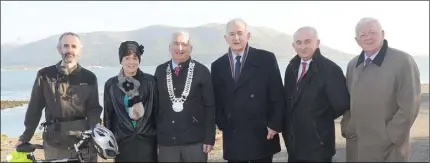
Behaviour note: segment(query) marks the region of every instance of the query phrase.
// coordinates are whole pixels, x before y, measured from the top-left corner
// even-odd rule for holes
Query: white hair
[[[226,25],[226,33],[230,32],[229,31],[229,26],[233,24],[234,23],[240,23],[244,25],[245,27],[245,31],[248,31],[247,27],[248,29],[248,27],[247,23],[242,19],[238,18],[234,19],[233,19],[229,21]]]
[[[382,27],[380,23],[377,19],[370,17],[365,17],[361,19],[360,19],[358,23],[356,24],[355,31],[356,36],[358,36],[359,30],[362,26],[368,24],[372,23],[377,26],[378,30],[382,30]]]
[[[184,31],[179,31],[181,32],[174,32],[172,35],[172,36],[171,40],[170,45],[173,43],[176,38],[182,35],[187,37],[188,39],[188,44],[191,45],[190,33],[189,35],[189,33]]]
[[[309,26],[305,26],[300,28],[294,33],[293,37],[295,42],[296,38],[297,40],[297,35],[299,31],[304,30],[310,30],[315,38],[318,39],[319,39],[318,37],[318,33],[316,29],[313,27]]]

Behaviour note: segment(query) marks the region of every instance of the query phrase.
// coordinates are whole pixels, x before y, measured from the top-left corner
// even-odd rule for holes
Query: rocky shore
[[[2,99],[1,104],[1,109],[13,108],[15,107],[22,106],[29,103],[27,102],[29,101],[23,101],[9,100],[5,100],[3,101]]]

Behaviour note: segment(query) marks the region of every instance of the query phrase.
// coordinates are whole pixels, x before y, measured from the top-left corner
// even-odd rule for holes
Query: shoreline
[[[27,100],[1,100],[1,110],[7,109],[11,109],[16,108],[22,106],[26,104],[28,104],[29,101]],[[430,88],[430,84],[428,83],[425,83],[421,84],[421,96],[424,98],[428,98],[430,95],[429,96]]]
[[[22,106],[24,106],[24,105],[29,103],[29,101],[25,100],[1,100],[1,110],[14,108]]]

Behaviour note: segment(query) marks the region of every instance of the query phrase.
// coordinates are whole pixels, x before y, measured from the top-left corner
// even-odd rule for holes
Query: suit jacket
[[[346,79],[340,67],[332,61],[322,55],[318,48],[314,55],[306,73],[297,84],[299,66],[301,66],[301,58],[297,55],[291,60],[285,71],[285,77],[284,82],[285,92],[287,99],[287,108],[285,122],[285,131],[283,134],[288,153],[296,159],[313,161],[314,160],[323,160],[331,158],[335,153],[335,131],[334,120],[340,116],[349,109],[349,95],[346,83]]]
[[[283,89],[282,80],[275,55],[273,53],[263,50],[250,47],[247,57],[243,63],[244,65],[237,83],[233,78],[230,66],[228,53],[224,55],[212,63],[211,68],[212,79],[214,87],[216,110],[216,123],[219,129],[223,131],[223,155],[225,160],[253,160],[271,156],[276,153],[280,152],[279,136],[277,135],[271,140],[267,140],[268,127],[276,131],[281,132],[282,128],[282,116],[285,105],[285,99],[282,90]]]
[[[169,97],[166,79],[166,69],[171,60],[162,64],[157,67],[155,74],[157,81],[160,104],[158,115],[157,132],[158,144],[166,146],[175,146],[186,145],[196,143],[202,143],[212,145],[214,145],[215,139],[215,133],[216,129],[215,124],[215,113],[213,89],[209,69],[205,66],[197,61],[193,60],[195,64],[190,92],[184,104],[184,109],[180,112],[173,111],[172,107],[172,103]],[[172,72],[172,79],[174,90],[176,97],[180,97],[183,91],[188,73],[188,67],[190,60],[180,64],[182,67],[178,76],[176,76],[173,69],[169,67]]]

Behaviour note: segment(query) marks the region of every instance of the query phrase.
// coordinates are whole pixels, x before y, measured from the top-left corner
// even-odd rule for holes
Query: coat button
[[[254,94],[250,94],[252,95],[249,97],[254,98]]]
[[[173,89],[176,90],[176,88]]]
[[[172,137],[173,140],[175,140],[175,137]]]
[[[175,121],[172,121],[172,123],[175,123]]]

